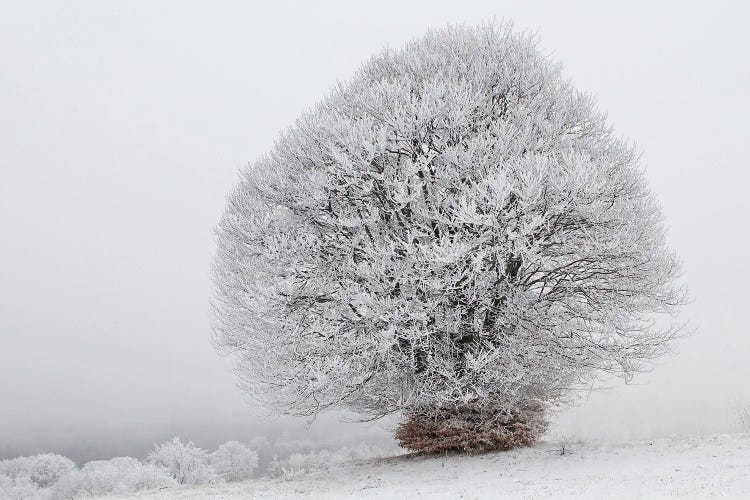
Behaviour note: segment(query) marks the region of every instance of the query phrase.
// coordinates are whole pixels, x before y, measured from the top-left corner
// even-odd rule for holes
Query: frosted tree
[[[32,482],[42,488],[48,487],[52,485],[59,479],[69,472],[75,469],[75,463],[67,457],[51,453],[45,453],[30,457],[30,465],[29,476]]]
[[[162,469],[169,473],[179,484],[188,484],[193,485],[214,483],[221,481],[210,464],[210,455],[204,450],[195,446],[192,442],[182,443],[178,437],[174,437],[173,439],[155,446],[148,456],[148,462],[154,466]]]
[[[142,462],[130,457],[118,457],[108,460],[92,461],[62,476],[51,489],[49,497],[53,499],[65,499],[98,497],[110,494],[126,495],[149,489],[176,487],[178,483],[165,468]]]
[[[508,448],[533,442],[545,426],[544,411],[603,372],[629,378],[666,350],[679,328],[671,318],[684,301],[684,290],[676,284],[679,264],[667,245],[660,207],[647,187],[634,147],[613,134],[591,97],[575,90],[530,36],[492,25],[477,28],[455,27],[432,32],[396,51],[388,50],[368,61],[348,83],[342,84],[278,140],[272,151],[244,171],[217,229],[217,252],[214,265],[216,346],[235,357],[239,382],[255,399],[285,414],[312,415],[330,408],[346,408],[369,419],[400,412],[404,422],[396,434],[404,446],[419,450],[464,449],[474,451]]]
[[[237,481],[241,481],[250,478],[258,465],[258,454],[244,444],[236,441],[228,441],[223,444],[215,451],[210,456],[210,462],[213,469],[221,478],[228,482]]]

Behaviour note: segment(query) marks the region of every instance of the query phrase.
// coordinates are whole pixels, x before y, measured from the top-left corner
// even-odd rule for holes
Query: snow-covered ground
[[[750,498],[750,437],[737,435],[717,435],[708,437],[684,439],[664,439],[617,445],[569,443],[565,454],[561,456],[559,443],[543,443],[533,448],[476,456],[454,455],[431,457],[408,455],[353,464],[333,469],[302,474],[288,478],[166,490],[141,494],[140,498],[158,499],[235,498],[375,498],[382,500],[397,498],[558,498],[562,497],[591,498]]]

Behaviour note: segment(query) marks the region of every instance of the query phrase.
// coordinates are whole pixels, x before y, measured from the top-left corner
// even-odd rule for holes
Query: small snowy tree
[[[311,415],[333,407],[349,408],[369,419],[400,411],[406,419],[396,435],[405,447],[427,451],[500,449],[532,443],[544,428],[544,410],[602,371],[629,378],[664,351],[678,329],[672,322],[659,327],[654,314],[677,312],[685,293],[676,283],[679,262],[665,244],[665,231],[658,203],[649,191],[634,148],[613,134],[591,97],[576,91],[561,75],[561,69],[540,52],[532,38],[502,25],[476,28],[456,27],[432,32],[398,51],[387,51],[369,61],[348,84],[342,85],[280,138],[271,152],[244,171],[218,227],[218,247],[214,267],[217,348],[235,355],[240,384],[256,399],[286,414]]]
[[[0,460],[0,475],[2,475],[10,478],[14,478],[22,476],[29,477],[31,472],[35,457],[27,457],[18,457],[11,459]]]
[[[0,474],[0,499],[7,500],[26,500],[40,498],[44,498],[38,488],[27,475],[11,476]]]
[[[42,488],[48,487],[54,484],[58,479],[77,467],[74,462],[68,458],[60,455],[49,453],[45,454],[41,454],[31,457],[29,474],[31,481]]]
[[[228,441],[220,446],[217,450],[210,455],[211,465],[215,472],[223,479],[228,482],[235,481],[241,481],[250,478],[258,465],[258,454],[242,443],[235,441]]]
[[[209,454],[204,450],[197,447],[191,442],[183,443],[176,437],[171,440],[155,446],[154,450],[149,455],[148,460],[151,464],[164,469],[180,484],[203,484],[212,483],[220,479],[211,467]]]
[[[88,462],[80,469],[73,470],[60,478],[51,489],[51,497],[57,499],[66,499],[84,497],[101,496],[109,494],[130,494],[145,490],[177,486],[177,482],[166,469],[152,464],[144,464],[135,458],[127,457],[119,457],[109,460],[105,460]]]

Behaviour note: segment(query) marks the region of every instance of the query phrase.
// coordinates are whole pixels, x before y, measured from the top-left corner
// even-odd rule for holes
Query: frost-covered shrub
[[[371,460],[377,458],[381,458],[394,455],[395,454],[399,454],[400,452],[394,448],[391,449],[373,445],[363,442],[352,448],[348,448],[349,452],[348,457],[351,460]],[[346,447],[341,449],[347,449]]]
[[[562,402],[605,372],[628,380],[665,352],[681,325],[672,316],[685,301],[678,259],[666,244],[666,231],[658,201],[650,190],[634,146],[615,134],[592,97],[576,90],[530,36],[500,25],[438,29],[398,50],[388,50],[369,60],[347,84],[340,86],[278,139],[271,151],[244,171],[217,229],[217,249],[214,267],[217,349],[234,355],[240,383],[254,399],[283,414],[310,415],[340,407],[374,418],[397,413],[405,416],[402,445],[441,449],[450,443],[476,450],[533,442],[548,407]]]
[[[18,474],[13,477],[0,473],[0,499],[7,500],[27,500],[37,498],[39,494],[38,487],[31,480],[28,475],[22,474]]]
[[[354,447],[346,446],[333,450],[324,449],[305,453],[294,453],[285,459],[276,458],[269,467],[271,474],[276,475],[292,476],[296,474],[350,463],[360,460],[369,460],[398,454],[397,450],[390,450],[363,443]]]
[[[75,468],[75,463],[66,457],[60,455],[48,453],[25,457],[19,457],[12,459],[0,461],[0,474],[12,478],[27,477],[37,486],[43,488],[51,486],[62,476]]]
[[[104,494],[104,492],[93,493],[96,489],[91,483],[93,482],[79,468],[69,472],[59,479],[56,484],[50,488],[51,497],[55,499],[64,500],[68,500],[89,495]]]
[[[138,492],[144,490],[176,486],[177,482],[165,469],[149,463],[145,464],[131,457],[120,457],[109,460],[87,462],[81,469],[72,471],[61,478],[52,488],[52,497],[56,499],[69,499],[87,496],[98,496],[111,493],[118,494],[126,494]]]
[[[322,468],[324,464],[320,464],[317,454],[313,452],[307,453],[293,453],[292,455],[282,458],[275,456],[269,466],[268,471],[271,476],[277,476],[292,477],[298,474],[310,471],[318,468]]]
[[[48,487],[52,485],[61,477],[67,473],[75,469],[75,463],[67,457],[55,454],[48,453],[46,454],[41,454],[31,457],[29,476],[33,483],[42,488]]]
[[[70,473],[76,471],[74,462],[66,457],[56,454],[47,453],[37,455],[4,460],[0,461],[0,499],[40,498],[45,497],[48,488],[55,485],[61,478]]]
[[[321,468],[327,465],[330,458],[330,452],[313,452],[305,454],[296,453],[291,455],[288,460],[288,466],[290,470],[300,471],[305,470],[311,470],[317,468]]]
[[[561,456],[569,455],[573,453],[572,449],[573,449],[574,440],[570,434],[565,432],[561,432],[551,436],[550,442],[553,444],[555,450],[554,451]]]
[[[171,440],[155,446],[154,450],[149,454],[148,461],[156,466],[164,468],[179,484],[206,484],[220,480],[210,465],[210,457],[206,451],[195,446],[192,442],[183,443],[176,437]]]
[[[10,478],[14,478],[18,476],[24,476],[29,477],[34,460],[35,457],[18,457],[12,459],[0,460],[0,476],[5,476]]]
[[[258,465],[258,457],[257,453],[244,444],[237,441],[228,441],[222,445],[210,455],[210,463],[216,474],[226,481],[239,481],[247,479],[252,476]]]
[[[473,453],[479,453],[496,450],[506,450],[533,444],[547,429],[547,423],[540,405],[531,404],[508,413],[500,413],[492,416],[484,415],[473,407],[467,411],[457,411],[447,416],[441,416],[437,418],[413,416],[399,427],[395,436],[404,448],[431,453],[436,453],[452,450],[462,450]]]

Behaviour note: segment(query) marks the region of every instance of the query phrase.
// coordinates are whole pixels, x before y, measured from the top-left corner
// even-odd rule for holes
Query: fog
[[[385,46],[397,47],[433,26],[507,19],[538,34],[543,48],[562,63],[577,88],[595,93],[617,132],[635,140],[670,227],[669,243],[680,255],[693,300],[680,318],[690,322],[695,333],[675,345],[676,352],[628,386],[617,380],[559,415],[554,430],[589,439],[630,438],[728,430],[734,404],[750,401],[750,337],[746,328],[748,228],[750,72],[745,52],[750,43],[745,24],[749,9],[738,3],[630,2],[615,7],[601,2],[373,2],[366,6],[352,2],[304,3],[93,2],[18,2],[5,6],[0,17],[0,413],[0,458],[51,450],[82,460],[119,455],[141,456],[153,442],[177,435],[203,446],[283,430],[320,440],[388,437],[388,424],[343,424],[327,416],[307,427],[305,421],[260,414],[236,389],[226,361],[212,351],[208,310],[213,229],[240,168],[269,150],[276,135],[325,94],[336,81],[348,78],[364,60]]]

